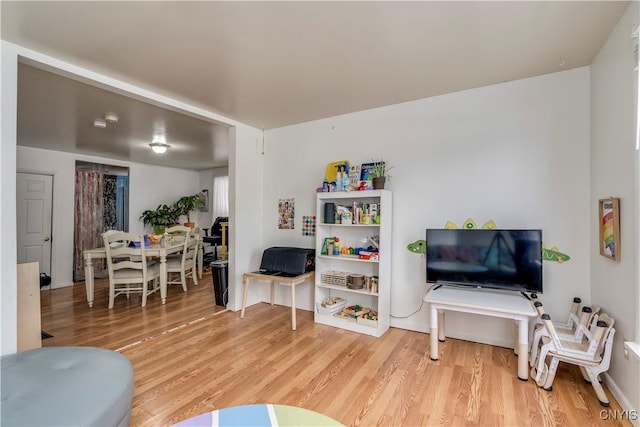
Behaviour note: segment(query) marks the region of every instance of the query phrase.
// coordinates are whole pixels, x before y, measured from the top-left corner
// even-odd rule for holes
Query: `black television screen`
[[[542,230],[490,230],[444,229],[426,229],[426,279],[427,283],[451,284],[508,290],[542,293]]]

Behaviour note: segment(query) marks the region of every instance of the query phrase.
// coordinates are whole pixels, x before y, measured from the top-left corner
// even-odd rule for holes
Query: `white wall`
[[[17,290],[16,286],[17,278],[16,223],[16,210],[15,206],[16,194],[16,147],[17,131],[16,127],[17,119],[17,54],[13,46],[1,40],[0,51],[0,72],[2,77],[0,81],[0,197],[2,204],[0,211],[0,311],[1,326],[0,355],[14,353],[17,348]]]
[[[589,303],[590,212],[589,163],[589,68],[578,69],[410,102],[266,131],[263,228],[265,247],[276,245],[314,247],[313,239],[301,236],[300,226],[301,216],[314,213],[315,188],[320,186],[329,162],[346,159],[354,163],[363,163],[381,157],[395,167],[387,187],[394,192],[391,310],[393,326],[422,331],[428,331],[427,307],[421,305],[426,290],[424,258],[407,250],[406,245],[424,237],[426,228],[442,228],[449,219],[460,227],[468,217],[481,225],[492,218],[500,228],[541,228],[547,247],[555,246],[573,258],[563,264],[544,262],[544,294],[541,299],[552,316],[566,317],[573,296],[579,296]],[[453,313],[448,315],[447,335],[507,346],[512,346],[512,325],[507,321]],[[277,199],[294,197],[296,230],[277,229]],[[299,307],[312,310],[312,288],[300,287]],[[278,303],[288,304],[286,296],[280,292]]]
[[[229,167],[220,167],[202,171],[199,174],[200,190],[205,189],[209,189],[209,204],[207,212],[199,212],[197,216],[197,220],[201,227],[206,228],[210,228],[214,221],[212,209],[213,205],[213,183],[214,177],[221,176],[229,176]]]
[[[227,308],[234,311],[240,310],[242,303],[242,275],[246,272],[254,271],[259,267],[262,251],[264,247],[262,224],[260,220],[264,212],[261,206],[263,186],[263,164],[264,158],[261,152],[262,130],[239,125],[231,130],[229,168],[230,177],[229,188],[229,289],[229,300]],[[252,296],[248,299],[247,306],[257,302],[256,297]]]
[[[638,153],[635,149],[636,101],[635,91],[637,75],[634,71],[632,30],[639,25],[639,2],[633,2],[592,63],[591,70],[591,92],[592,96],[591,113],[591,162],[590,241],[592,300],[615,318],[616,337],[609,374],[628,401],[626,408],[640,410],[640,368],[637,359],[626,360],[623,354],[623,340],[640,340],[638,325],[640,317],[640,282],[638,276],[639,260],[638,241],[638,192],[640,188],[638,181]],[[598,199],[610,197],[620,197],[621,260],[616,262],[599,255],[598,232]]]
[[[17,151],[17,171],[53,175],[52,254],[52,287],[55,288],[73,285],[72,279],[73,261],[74,227],[75,163],[78,160],[109,165],[129,167],[129,231],[136,233],[143,233],[151,231],[145,229],[139,217],[144,210],[156,208],[161,203],[172,203],[183,195],[197,193],[200,189],[198,172],[185,170],[112,160],[112,159],[88,156],[81,156],[76,154],[18,146]]]
[[[209,188],[211,197],[213,197],[213,177],[229,175],[229,200],[228,259],[229,295],[227,309],[237,311],[242,307],[243,273],[256,270],[259,265],[263,246],[262,241],[262,222],[255,219],[261,215],[260,207],[262,191],[263,158],[261,151],[262,131],[243,125],[238,125],[229,129],[229,168],[216,168],[200,172],[200,184],[202,188]],[[200,213],[199,218],[209,228],[213,221],[211,205],[208,213]],[[260,302],[259,298],[251,296],[248,300],[248,305]]]

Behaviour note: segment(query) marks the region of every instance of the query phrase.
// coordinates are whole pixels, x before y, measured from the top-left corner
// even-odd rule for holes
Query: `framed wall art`
[[[599,199],[599,240],[600,254],[616,261],[620,261],[620,224],[619,209],[620,199],[611,197],[606,199]]]
[[[209,210],[209,190],[207,189],[202,189],[200,193],[198,193],[199,203],[198,211],[202,212],[208,212]]]

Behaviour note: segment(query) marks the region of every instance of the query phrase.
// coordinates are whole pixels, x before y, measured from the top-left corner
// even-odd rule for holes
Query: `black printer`
[[[277,276],[292,277],[300,275],[310,271],[314,271],[315,267],[315,249],[292,247],[270,247],[263,252],[259,273],[264,274]]]

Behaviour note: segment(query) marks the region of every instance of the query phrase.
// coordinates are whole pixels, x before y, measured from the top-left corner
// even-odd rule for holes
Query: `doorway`
[[[53,176],[27,173],[17,173],[16,182],[17,186],[16,190],[17,194],[16,200],[17,212],[17,263],[34,262],[39,262],[39,271],[51,276],[52,211],[53,196]]]
[[[74,230],[73,282],[84,281],[84,269],[83,250],[103,247],[102,233],[111,229],[129,231],[129,168],[80,161],[76,161],[75,175]],[[106,277],[107,273],[105,260],[98,260],[94,262],[95,277]]]

